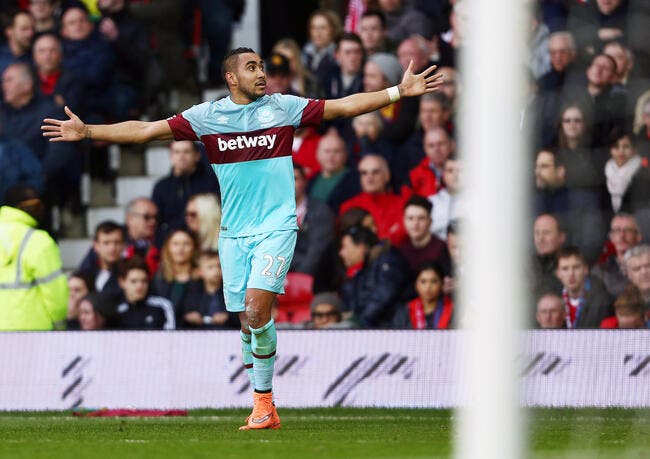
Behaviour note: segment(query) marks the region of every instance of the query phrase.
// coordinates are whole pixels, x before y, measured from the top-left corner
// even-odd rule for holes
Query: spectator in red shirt
[[[45,95],[51,96],[56,104],[60,106],[68,105],[75,111],[80,105],[82,94],[80,87],[76,84],[70,73],[65,71],[62,67],[63,51],[60,39],[54,34],[48,33],[39,36],[34,42],[33,51],[33,58],[38,77],[40,92]]]
[[[418,195],[425,197],[431,196],[437,193],[443,187],[443,175],[445,163],[455,148],[455,142],[450,137],[446,130],[441,127],[436,127],[424,133],[423,142],[425,157],[420,164],[411,170],[409,176],[412,192]]]
[[[604,319],[601,323],[600,328],[637,329],[641,329],[646,328],[644,313],[644,305],[643,298],[638,288],[632,284],[629,284],[625,291],[617,298],[614,304],[615,315]]]
[[[393,245],[399,246],[404,239],[406,235],[403,225],[402,213],[404,205],[404,198],[387,190],[390,179],[390,172],[386,160],[379,155],[369,154],[360,161],[358,167],[362,192],[346,201],[341,205],[339,213],[341,215],[351,208],[358,207],[368,211],[372,215],[378,230],[379,239],[389,239]]]

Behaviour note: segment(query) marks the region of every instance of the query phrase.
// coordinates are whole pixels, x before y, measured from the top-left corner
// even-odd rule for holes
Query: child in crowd
[[[199,254],[198,267],[199,279],[193,282],[189,289],[188,296],[185,301],[184,314],[184,322],[191,327],[208,329],[221,328],[239,328],[237,315],[227,313],[223,293],[223,280],[218,251],[210,250],[204,250]]]

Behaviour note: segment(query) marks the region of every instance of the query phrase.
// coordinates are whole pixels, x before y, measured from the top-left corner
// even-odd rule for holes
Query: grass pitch
[[[446,410],[366,409],[332,408],[328,409],[280,409],[283,428],[277,431],[237,431],[248,412],[243,410],[195,410],[187,417],[161,418],[76,418],[66,412],[40,412],[0,413],[0,458],[185,458],[242,458],[246,457],[279,458],[446,458],[452,456],[452,440],[453,412]],[[530,411],[528,442],[532,458],[631,458],[638,459],[650,457],[650,410],[605,409],[601,410],[536,409]]]

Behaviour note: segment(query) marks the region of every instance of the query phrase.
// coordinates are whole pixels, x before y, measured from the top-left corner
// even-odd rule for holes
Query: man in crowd
[[[615,253],[611,256],[601,265],[595,266],[592,270],[592,275],[599,278],[604,284],[607,290],[612,296],[617,297],[623,293],[628,283],[628,279],[625,272],[625,253],[631,248],[639,244],[642,238],[637,222],[634,216],[630,214],[620,213],[612,218],[610,226],[609,239],[614,247]]]
[[[34,20],[30,13],[22,10],[17,10],[7,15],[6,23],[2,24],[4,35],[6,39],[6,44],[0,46],[0,76],[8,66],[13,63],[20,62],[31,64],[31,56],[30,52],[34,35]]]
[[[560,227],[560,224],[557,218],[550,214],[542,214],[535,219],[534,226],[534,237],[535,255],[532,265],[531,286],[534,298],[538,298],[542,294],[549,291],[559,291],[561,287],[555,275],[555,261],[556,254],[566,240],[566,235]]]
[[[108,220],[98,224],[95,230],[92,249],[96,257],[96,264],[79,270],[90,278],[94,285],[96,291],[104,294],[108,297],[118,298],[120,295],[120,289],[118,281],[117,267],[123,256],[123,252],[125,244],[124,230],[122,226],[112,221]]]
[[[72,74],[62,67],[63,52],[61,42],[57,35],[51,33],[47,33],[39,36],[35,39],[33,49],[33,58],[39,83],[40,92],[45,95],[52,97],[57,105],[61,106],[68,105],[75,108],[81,105],[82,94],[81,89],[76,83]]]
[[[62,271],[61,257],[56,242],[44,231],[36,228],[43,217],[44,207],[36,190],[26,185],[15,185],[7,190],[4,199],[5,205],[0,208],[0,293],[0,330],[51,330],[66,319],[68,288],[66,278]]]
[[[611,315],[613,299],[607,292],[601,281],[594,277],[589,275],[589,268],[583,256],[575,246],[564,249],[560,249],[556,256],[556,275],[562,285],[562,296],[565,308],[567,312],[565,319],[567,328],[599,328],[602,320]]]
[[[537,325],[542,329],[559,329],[566,328],[566,315],[564,303],[562,297],[554,293],[546,293],[541,296],[537,303],[536,316]]]
[[[367,10],[362,15],[360,22],[359,33],[366,56],[369,56],[377,52],[387,52],[391,53],[396,52],[397,44],[386,36],[386,22],[384,14],[378,10]]]
[[[345,96],[363,91],[363,74],[362,69],[364,54],[362,44],[360,39],[356,34],[350,33],[343,33],[337,41],[337,47],[334,55],[337,65],[332,67],[321,83],[326,98],[336,98]]]
[[[445,240],[447,236],[448,227],[451,222],[461,219],[465,216],[465,208],[464,201],[461,194],[460,175],[460,160],[455,156],[451,156],[445,161],[443,171],[443,181],[444,187],[432,196],[427,197],[433,206],[432,215],[431,231],[438,236],[441,240]]]
[[[646,323],[650,325],[650,245],[642,244],[628,250],[625,255],[625,264],[629,280],[640,291],[644,304]]]
[[[441,127],[436,127],[424,133],[423,141],[423,145],[425,156],[420,163],[410,171],[409,176],[410,187],[415,194],[420,196],[427,197],[434,195],[443,187],[443,179],[444,167],[447,160],[453,152],[455,147],[455,142],[450,137],[446,130]]]
[[[152,195],[152,200],[158,209],[158,224],[157,245],[161,247],[165,237],[170,230],[183,225],[185,208],[190,197],[196,194],[205,193],[214,193],[218,191],[218,183],[213,171],[201,159],[201,153],[197,144],[190,141],[174,141],[169,145],[171,168],[170,174],[162,178],[155,184]]]
[[[404,240],[405,234],[403,225],[402,210],[404,206],[404,198],[389,191],[390,173],[386,160],[379,155],[367,154],[359,163],[358,169],[360,178],[362,192],[344,202],[340,207],[339,214],[341,215],[353,207],[358,207],[367,211],[371,214],[377,226],[377,232],[380,239],[388,239],[397,247]]]

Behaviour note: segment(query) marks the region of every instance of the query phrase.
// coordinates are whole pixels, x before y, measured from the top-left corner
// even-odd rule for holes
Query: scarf
[[[611,201],[614,212],[618,212],[621,206],[623,197],[634,175],[641,166],[641,160],[640,156],[636,155],[621,166],[617,166],[613,159],[608,160],[605,167],[605,171],[607,188],[611,196]]]
[[[585,305],[585,297],[590,288],[590,282],[588,278],[585,281],[583,290],[578,300],[578,306],[574,307],[571,303],[567,289],[563,287],[562,296],[565,307],[565,312],[566,314],[565,321],[567,329],[577,328],[578,321]]]
[[[453,308],[453,303],[449,297],[445,295],[444,298],[439,299],[436,309],[434,312],[434,320],[433,329],[446,329],[449,327]],[[427,329],[427,322],[423,303],[420,298],[417,298],[408,303],[409,313],[411,324],[414,329]]]

